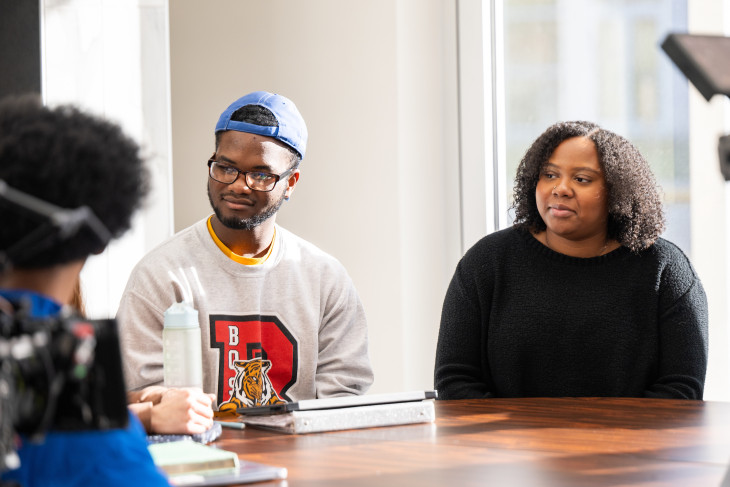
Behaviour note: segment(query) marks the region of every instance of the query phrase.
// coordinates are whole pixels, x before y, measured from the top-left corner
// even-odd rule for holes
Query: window
[[[590,120],[631,140],[649,161],[664,192],[667,228],[663,236],[679,245],[685,252],[690,253],[688,114],[688,90],[686,81],[659,47],[668,32],[687,31],[687,1],[647,0],[597,0],[590,2],[571,0],[505,0],[503,6],[503,29],[505,120],[507,207],[511,204],[511,190],[517,165],[532,141],[552,123],[568,120]]]

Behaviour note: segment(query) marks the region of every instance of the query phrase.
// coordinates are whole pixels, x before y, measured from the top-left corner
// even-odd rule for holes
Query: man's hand
[[[183,388],[179,389],[169,389],[161,394],[159,402],[153,405],[150,424],[153,432],[163,434],[195,434],[202,433],[213,426],[213,408],[214,398],[212,394],[205,394],[200,388]]]
[[[137,391],[131,391],[127,393],[127,400],[129,404],[150,402],[154,405],[158,404],[161,400],[162,395],[170,389],[163,386],[148,386],[141,390]]]
[[[160,386],[151,386],[142,390],[128,393],[129,408],[139,417],[148,433],[167,434],[196,434],[204,432],[213,425],[213,407],[216,397],[212,394],[206,394],[199,388],[168,388]]]

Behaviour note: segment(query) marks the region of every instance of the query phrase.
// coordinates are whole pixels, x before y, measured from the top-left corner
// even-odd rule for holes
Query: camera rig
[[[0,471],[13,467],[18,463],[15,454],[16,434],[25,435],[24,441],[40,441],[48,430],[85,430],[119,428],[125,427],[127,423],[126,396],[115,320],[85,320],[72,315],[41,318],[29,317],[29,302],[14,303],[4,300],[0,305]]]
[[[730,37],[711,35],[697,35],[681,33],[673,33],[668,35],[660,46],[668,56],[685,76],[697,89],[708,103],[715,94],[730,96]],[[725,181],[730,181],[730,135],[719,136],[718,145],[718,154],[721,173]]]

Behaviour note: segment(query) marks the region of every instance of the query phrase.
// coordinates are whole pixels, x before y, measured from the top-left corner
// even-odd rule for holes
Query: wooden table
[[[452,401],[436,401],[436,423],[301,435],[288,435],[250,428],[240,431],[226,429],[216,446],[238,452],[241,459],[282,466],[288,469],[288,480],[260,485],[297,487],[304,486],[511,486],[720,486],[730,462],[730,403],[720,402],[615,398],[529,398]]]

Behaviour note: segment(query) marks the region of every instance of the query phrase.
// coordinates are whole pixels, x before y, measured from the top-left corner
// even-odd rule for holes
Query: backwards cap
[[[304,120],[293,102],[284,96],[263,91],[258,91],[246,95],[233,102],[221,115],[215,129],[215,133],[232,130],[271,137],[279,140],[294,149],[303,160],[305,153],[308,134]],[[278,122],[278,126],[265,126],[230,120],[231,116],[236,110],[247,105],[259,105],[270,110]]]

